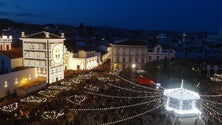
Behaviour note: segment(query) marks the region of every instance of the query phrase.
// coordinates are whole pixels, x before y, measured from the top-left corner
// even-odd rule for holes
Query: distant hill
[[[94,27],[96,26],[90,26],[84,25],[84,29],[83,27],[82,32],[84,35],[81,37],[87,38],[91,37],[102,38],[106,38],[106,40],[108,40],[112,41],[116,39],[122,39],[126,38],[133,39],[151,39],[160,33],[168,33],[171,31],[157,31],[159,30],[153,31],[149,31],[137,29],[137,30],[128,29],[124,29],[116,28],[108,26],[100,26]],[[75,35],[76,36],[80,34],[80,28],[79,26],[75,26],[60,24],[42,24],[44,25],[38,24],[31,24],[19,22],[17,22],[7,19],[0,19],[0,31],[2,31],[3,29],[14,28],[12,29],[16,30],[17,34],[20,34],[21,31],[23,31],[27,34],[33,33],[41,31],[48,31],[52,33],[59,34],[62,32],[65,33],[66,38],[71,39],[75,39]],[[89,34],[93,34],[94,35],[89,35]],[[175,33],[177,32],[172,32]]]

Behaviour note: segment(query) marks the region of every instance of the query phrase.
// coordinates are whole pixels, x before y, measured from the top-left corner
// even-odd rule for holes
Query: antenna
[[[183,80],[182,78],[181,84],[181,88],[183,88]]]

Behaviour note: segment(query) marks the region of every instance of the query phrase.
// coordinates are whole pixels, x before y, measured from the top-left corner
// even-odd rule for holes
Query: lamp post
[[[132,72],[131,76],[133,79],[133,73],[135,69],[136,65],[137,64],[132,64]]]

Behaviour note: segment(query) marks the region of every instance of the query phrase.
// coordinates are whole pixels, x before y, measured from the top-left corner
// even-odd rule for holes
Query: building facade
[[[146,63],[151,61],[164,59],[169,58],[173,58],[175,54],[174,50],[170,49],[164,49],[159,45],[157,45],[153,47],[147,47],[147,41],[141,41],[129,40],[131,41],[126,41],[118,43],[112,44],[110,46],[108,51],[111,61],[111,70],[121,70],[129,68],[131,69],[133,68],[138,69],[142,69],[143,65],[147,64]]]
[[[98,66],[101,62],[101,54],[100,52],[96,52],[95,50],[82,49],[80,50],[76,53],[73,54],[73,57],[68,56],[69,54],[65,57],[70,57],[68,58],[67,58],[65,62],[66,62],[67,68],[67,69],[74,70],[89,70],[94,68]]]
[[[11,72],[6,74],[0,75],[0,98],[7,96],[10,94],[15,93],[16,89],[17,88],[24,85],[32,83],[32,82],[36,81],[37,78],[36,73],[37,72],[36,68],[26,68],[28,69],[18,70],[20,71]]]
[[[175,57],[175,51],[172,49],[163,49],[162,46],[158,45],[155,46],[151,48],[148,48],[147,55],[147,62],[155,61],[156,60],[169,59]]]
[[[41,32],[29,35],[25,35],[23,31],[21,38],[23,45],[23,65],[25,66],[32,67],[36,67],[37,69],[37,76],[40,77],[45,78],[46,82],[50,84],[59,80],[64,79],[64,33],[60,36],[52,34],[48,32],[42,31],[44,32]]]
[[[0,37],[0,51],[5,50],[11,50],[12,36],[11,35],[7,36],[8,35],[2,35],[2,37]]]
[[[131,66],[135,64],[136,67],[134,68],[138,69],[142,69],[141,68],[146,62],[146,58],[147,50],[146,41],[125,41],[119,43],[111,44],[109,48],[109,54],[111,61],[111,70],[121,70],[133,67]]]

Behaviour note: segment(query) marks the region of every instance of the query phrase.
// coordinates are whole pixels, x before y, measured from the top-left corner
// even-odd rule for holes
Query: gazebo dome
[[[201,113],[196,106],[196,103],[200,98],[199,94],[197,93],[183,88],[183,79],[180,88],[168,89],[164,90],[164,95],[167,99],[166,102],[165,109],[169,111],[173,111],[177,114],[182,115],[194,115],[201,114]]]
[[[164,95],[168,97],[177,99],[182,100],[196,100],[200,99],[199,94],[195,92],[182,88],[177,88],[173,89],[168,89],[164,91]]]

